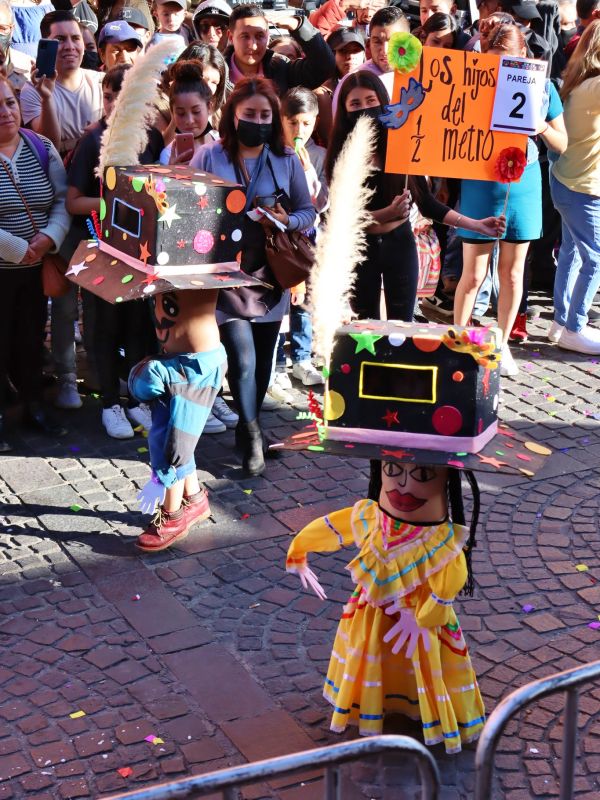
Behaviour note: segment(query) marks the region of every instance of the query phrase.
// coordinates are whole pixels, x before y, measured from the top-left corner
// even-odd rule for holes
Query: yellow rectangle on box
[[[479,53],[424,47],[420,64],[413,72],[406,74],[395,72],[392,103],[399,103],[401,90],[407,88],[411,78],[421,83],[425,92],[425,99],[415,110],[410,112],[404,125],[397,129],[389,129],[385,171],[391,173],[474,179],[495,181],[494,164],[501,151],[509,146],[527,150],[527,136],[490,130],[500,60],[499,56]]]

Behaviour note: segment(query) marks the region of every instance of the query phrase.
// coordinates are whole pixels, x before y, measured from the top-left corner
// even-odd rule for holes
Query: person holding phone
[[[213,130],[210,120],[212,110],[213,94],[204,79],[202,65],[193,61],[178,61],[172,66],[169,76],[169,106],[176,133],[173,141],[164,148],[160,155],[160,164],[188,164],[193,156],[201,146],[217,139],[219,134]]]
[[[42,259],[47,253],[56,251],[65,237],[70,219],[65,210],[66,176],[60,157],[50,141],[31,132],[20,133],[21,115],[14,89],[5,76],[0,76],[0,293],[5,304],[0,319],[0,453],[13,449],[4,436],[4,412],[9,378],[14,382],[24,407],[24,421],[46,435],[61,436],[66,434],[65,428],[50,416],[42,404],[42,366],[43,340],[46,315],[46,301],[42,287]]]
[[[204,146],[191,160],[191,165],[227,180],[245,185],[249,203],[268,208],[270,215],[289,230],[307,230],[313,226],[316,215],[310,196],[303,168],[296,154],[285,146],[278,98],[270,81],[259,77],[240,80],[223,109],[220,127],[221,140]],[[235,444],[243,452],[243,468],[248,475],[260,475],[264,470],[263,438],[258,417],[269,383],[273,354],[282,319],[288,308],[290,294],[271,285],[249,294],[242,289],[220,290],[217,308],[217,319],[228,362],[228,381],[239,415]],[[245,216],[241,241],[241,267],[246,273],[267,275],[265,245],[269,221],[255,222]]]
[[[237,5],[231,14],[229,21],[229,37],[231,44],[224,53],[227,62],[232,83],[236,84],[244,78],[264,77],[273,80],[279,95],[283,95],[289,88],[301,85],[311,89],[317,88],[335,72],[335,62],[333,54],[318,30],[311,25],[308,19],[297,16],[281,16],[278,11],[275,23],[278,29],[287,31],[301,46],[306,57],[291,61],[284,56],[275,53],[268,47],[269,37],[269,13],[255,5]]]

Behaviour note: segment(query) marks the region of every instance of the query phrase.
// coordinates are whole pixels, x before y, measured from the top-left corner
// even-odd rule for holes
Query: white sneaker
[[[217,395],[215,398],[211,412],[211,415],[224,424],[226,428],[232,429],[236,427],[239,420],[239,415],[232,410],[221,396]]]
[[[293,403],[293,396],[281,386],[278,382],[274,382],[267,390],[267,395],[269,396],[279,404],[289,404]]]
[[[102,423],[105,428],[108,435],[113,438],[120,439],[132,438],[135,435],[133,429],[125,414],[124,410],[118,403],[111,407],[103,409],[102,414]]]
[[[557,343],[560,348],[584,354],[596,355],[600,355],[600,332],[587,326],[577,333],[564,328],[560,337]]]
[[[269,391],[268,389],[261,406],[261,411],[272,411],[280,408],[280,402],[270,395]]]
[[[560,324],[553,320],[551,325],[547,333],[547,339],[552,343],[556,344],[559,340],[564,330],[564,326],[560,325]]]
[[[286,370],[282,369],[275,372],[274,381],[281,389],[286,390],[292,389],[292,384],[289,376]]]
[[[140,426],[149,431],[152,426],[152,421],[151,412],[149,406],[144,403],[140,403],[139,405],[132,408],[128,408],[125,412],[129,420],[133,423],[135,427]]]
[[[227,426],[219,419],[210,412],[207,419],[203,429],[203,433],[210,434],[217,434],[225,432],[227,430]]]
[[[59,385],[58,393],[55,400],[54,405],[59,408],[64,409],[79,409],[82,405],[82,400],[77,390],[77,376],[73,372],[59,377],[58,387]]]
[[[301,381],[304,385],[311,386],[325,383],[321,373],[317,370],[310,360],[294,363],[292,369],[292,373],[294,377]]]
[[[508,345],[504,345],[502,351],[500,370],[500,375],[507,377],[513,377],[519,374],[519,369],[509,349]]]

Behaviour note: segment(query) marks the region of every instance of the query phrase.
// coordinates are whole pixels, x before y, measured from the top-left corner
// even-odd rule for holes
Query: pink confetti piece
[[[600,621],[594,621],[589,623],[588,622],[588,627],[592,629],[596,630],[600,629]]]
[[[155,734],[151,734],[145,737],[144,736],[145,741],[150,742],[148,743],[153,743],[155,738],[157,738]]]
[[[131,597],[132,601],[137,601],[141,600],[141,598],[140,594],[136,594]]]
[[[525,613],[529,613],[535,610],[535,606],[534,606],[530,604],[526,604],[522,606],[522,611]]]
[[[132,768],[128,767],[124,767],[117,769],[117,771],[123,778],[126,778],[133,774],[133,772]]]

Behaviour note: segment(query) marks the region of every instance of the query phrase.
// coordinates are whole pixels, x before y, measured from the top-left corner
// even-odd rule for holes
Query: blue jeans
[[[497,268],[499,251],[498,244],[495,244],[490,257],[489,268],[478,292],[473,310],[473,314],[479,317],[484,315],[488,309],[491,300],[493,308],[497,303],[498,293],[499,289]]]
[[[573,332],[580,332],[588,323],[588,312],[600,284],[600,197],[573,191],[569,189],[551,175],[551,191],[554,204],[562,217],[562,240],[555,277],[554,292],[555,321]]]
[[[311,357],[312,337],[312,324],[310,312],[306,310],[303,306],[295,305],[290,305],[290,343],[291,359],[294,364],[304,361],[309,361]]]

